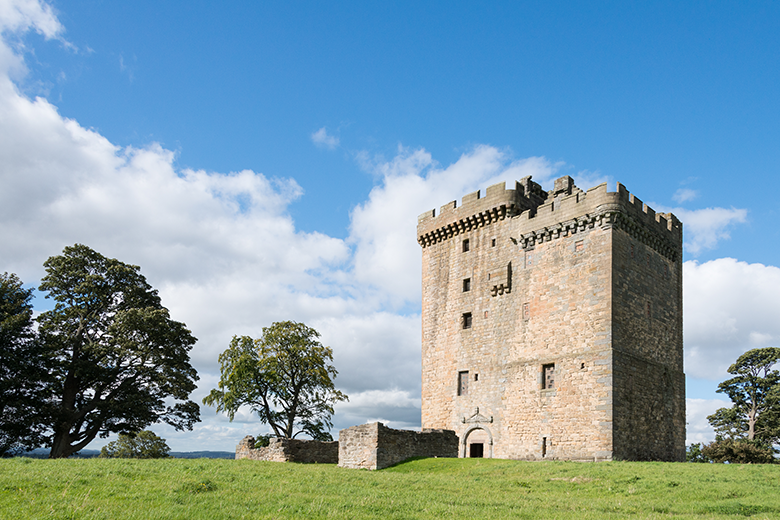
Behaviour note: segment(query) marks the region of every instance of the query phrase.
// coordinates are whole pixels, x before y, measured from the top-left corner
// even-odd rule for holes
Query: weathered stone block
[[[371,470],[382,469],[415,457],[458,457],[458,438],[454,431],[430,430],[416,431],[392,429],[379,422],[373,423],[355,426],[341,430],[339,436],[339,467]]]
[[[254,448],[255,438],[251,436],[247,436],[237,445],[235,458],[267,461],[333,464],[338,463],[338,457],[339,449],[337,441],[327,442],[280,438],[270,438],[268,447]]]

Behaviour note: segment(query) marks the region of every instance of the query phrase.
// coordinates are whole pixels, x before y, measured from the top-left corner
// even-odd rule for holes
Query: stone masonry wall
[[[339,436],[339,467],[362,469],[382,469],[415,457],[458,457],[458,439],[453,431],[425,430],[421,432],[392,429],[379,422],[375,423],[360,425],[341,430]]]
[[[674,261],[620,228],[614,232],[613,315],[614,319],[613,342],[614,351],[615,457],[630,460],[685,460],[685,381],[683,369],[682,304],[682,280],[681,261]]]
[[[553,458],[581,460],[646,459],[678,460],[680,442],[684,442],[684,378],[682,374],[681,267],[682,228],[675,216],[657,214],[619,184],[617,192],[608,192],[604,184],[583,192],[567,177],[561,177],[550,192],[544,192],[527,177],[508,190],[502,185],[490,186],[483,199],[478,192],[465,196],[460,207],[454,202],[420,216],[417,241],[423,246],[422,361],[422,428],[452,429],[460,438],[460,456],[470,456],[472,444],[479,444],[482,456],[529,459]],[[554,367],[554,388],[544,388],[543,367]],[[649,260],[647,265],[625,261],[630,252]],[[639,318],[650,308],[650,321]]]
[[[237,446],[235,459],[246,459],[266,461],[332,464],[338,463],[339,447],[338,441],[327,442],[280,438],[269,438],[269,446],[261,448],[254,448],[255,438],[247,435]]]

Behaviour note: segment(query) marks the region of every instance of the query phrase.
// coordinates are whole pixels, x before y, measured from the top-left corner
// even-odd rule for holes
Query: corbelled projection
[[[673,214],[657,214],[619,184],[616,192],[609,192],[605,183],[583,192],[568,176],[556,179],[553,190],[546,192],[528,176],[507,190],[504,182],[465,196],[460,206],[453,202],[419,216],[417,234],[422,250],[422,427],[455,430],[460,440],[460,456],[530,459],[613,460],[685,460],[685,383],[683,371],[682,313],[682,224]]]

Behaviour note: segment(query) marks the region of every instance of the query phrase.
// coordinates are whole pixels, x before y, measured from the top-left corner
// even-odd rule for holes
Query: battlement
[[[487,188],[485,197],[481,199],[479,191],[464,196],[460,208],[455,200],[443,206],[437,216],[434,209],[418,217],[418,241],[423,248],[464,232],[508,218],[512,218],[525,247],[539,240],[544,241],[544,235],[565,236],[588,227],[614,225],[634,234],[648,235],[642,240],[649,243],[659,243],[657,248],[665,250],[665,255],[676,257],[682,243],[682,224],[673,214],[657,213],[632,194],[621,184],[617,183],[617,192],[608,192],[606,182],[584,191],[575,186],[570,176],[565,176],[556,180],[553,189],[548,192],[541,191],[541,186],[527,177],[515,183],[515,189],[506,189],[504,182]]]
[[[621,211],[637,219],[643,224],[659,232],[681,233],[681,222],[672,214],[657,213],[632,194],[621,184],[617,183],[617,192],[608,192],[606,183],[602,183],[584,192],[575,186],[567,196],[560,195],[549,197],[545,203],[537,207],[535,212],[523,212],[518,218],[527,221],[534,221],[536,226],[551,224],[569,219],[588,216],[601,212]]]
[[[546,199],[548,194],[529,176],[515,182],[514,188],[507,189],[504,182],[495,184],[487,188],[482,198],[480,190],[463,196],[461,206],[457,206],[457,200],[441,206],[438,216],[435,208],[418,216],[418,241],[423,247],[446,239],[463,232],[511,217],[528,210],[532,211]]]

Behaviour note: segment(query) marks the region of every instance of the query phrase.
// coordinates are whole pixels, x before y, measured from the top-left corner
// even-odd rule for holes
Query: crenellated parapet
[[[418,242],[423,247],[443,241],[462,233],[497,222],[506,218],[510,218],[524,211],[532,211],[546,199],[548,194],[529,176],[515,182],[514,189],[507,189],[503,182],[488,187],[483,198],[479,190],[464,196],[459,207],[456,200],[442,206],[437,216],[435,209],[419,215],[417,231]]]
[[[514,222],[516,236],[512,237],[524,249],[531,249],[537,244],[576,234],[597,227],[622,229],[636,239],[673,261],[677,260],[682,252],[682,223],[672,214],[658,213],[628,192],[622,184],[618,183],[616,192],[607,192],[607,184],[603,183],[584,192],[574,187],[568,195],[550,197],[533,212],[525,212],[517,216]]]
[[[442,206],[438,214],[433,209],[419,216],[417,229],[418,241],[423,248],[444,241],[458,235],[512,217],[515,234],[512,238],[524,249],[532,248],[537,244],[572,235],[597,227],[613,227],[621,229],[674,262],[682,254],[682,223],[672,214],[657,213],[618,183],[616,192],[608,192],[606,182],[584,191],[576,187],[569,175],[556,179],[553,190],[546,192],[528,176],[516,182],[513,189],[507,189],[505,182],[489,186],[483,198],[479,191],[464,196],[459,207],[456,200]]]

